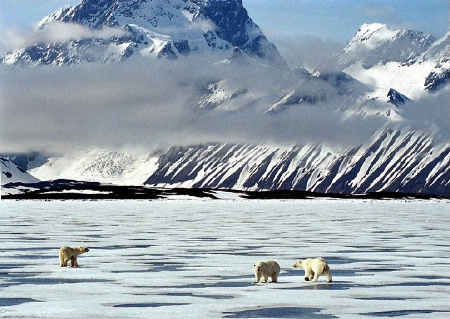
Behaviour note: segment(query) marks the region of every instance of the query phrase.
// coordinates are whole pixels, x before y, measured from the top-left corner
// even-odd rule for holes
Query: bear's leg
[[[255,275],[255,283],[259,283],[261,275],[258,273],[256,274]]]
[[[267,275],[263,275],[263,282],[266,283],[267,283],[268,279],[268,276]]]
[[[70,259],[71,261],[71,267],[76,267],[77,264],[76,259],[73,255]]]
[[[327,279],[328,284],[329,283],[332,282],[332,278],[331,274],[329,270],[325,270],[324,273]]]
[[[314,272],[316,273],[312,272],[313,277],[311,278],[310,276],[310,279],[312,282],[316,282],[320,276],[320,273],[316,272]]]
[[[63,267],[67,266],[67,260],[65,254],[62,252],[60,252],[59,255],[60,266]]]
[[[277,273],[273,273],[275,274],[272,274],[271,279],[272,277],[272,282],[275,283],[277,282]]]
[[[312,280],[313,274],[311,270],[305,270],[305,274],[304,277],[305,281],[309,281],[311,278]]]

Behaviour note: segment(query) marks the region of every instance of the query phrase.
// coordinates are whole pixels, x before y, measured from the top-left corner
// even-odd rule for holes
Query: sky
[[[335,44],[342,47],[350,40],[362,24],[376,22],[384,23],[394,29],[412,29],[422,31],[441,38],[449,29],[449,0],[444,0],[243,0],[244,5],[252,18],[261,28],[270,41],[275,43],[283,54],[286,50],[287,42],[304,42],[306,47],[311,45],[313,38],[318,46],[323,45],[320,41]],[[0,0],[0,34],[9,29],[27,29],[49,14],[61,7],[78,4],[82,0]]]
[[[262,28],[264,33],[270,38],[272,36],[276,39],[287,35],[292,36],[316,36],[326,40],[331,39],[344,44],[349,41],[363,23],[372,23],[376,22],[383,23],[394,29],[412,29],[431,34],[437,37],[443,36],[448,30],[449,4],[448,0],[243,0],[244,4],[254,21]]]

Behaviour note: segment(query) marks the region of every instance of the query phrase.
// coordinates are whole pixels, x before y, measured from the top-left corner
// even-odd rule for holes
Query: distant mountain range
[[[348,120],[382,119],[385,124],[374,131],[371,137],[363,143],[341,149],[312,141],[285,144],[218,141],[186,145],[178,145],[145,153],[139,152],[93,148],[55,155],[39,152],[31,156],[2,153],[2,194],[22,192],[15,182],[31,185],[40,180],[69,179],[107,183],[158,187],[211,188],[258,191],[267,190],[295,190],[339,194],[361,194],[381,191],[450,196],[450,144],[445,134],[449,127],[428,127],[424,114],[434,112],[433,105],[438,101],[448,101],[450,74],[450,46],[449,33],[441,39],[413,30],[391,30],[383,24],[364,24],[337,57],[337,67],[333,70],[290,70],[275,46],[269,42],[257,25],[251,20],[241,1],[181,0],[170,1],[158,0],[148,1],[84,0],[79,6],[61,9],[43,19],[39,25],[40,31],[69,27],[78,30],[77,36],[70,36],[51,42],[39,42],[7,54],[2,61],[5,66],[25,68],[31,65],[46,65],[61,67],[90,63],[118,63],[125,60],[142,59],[187,59],[193,56],[212,55],[216,59],[208,66],[213,73],[198,79],[196,95],[184,97],[184,103],[201,117],[220,112],[222,119],[242,110],[259,118],[278,120],[293,110],[299,110],[307,120],[310,113],[321,110],[336,117],[345,126]],[[328,127],[317,127],[320,132]]]

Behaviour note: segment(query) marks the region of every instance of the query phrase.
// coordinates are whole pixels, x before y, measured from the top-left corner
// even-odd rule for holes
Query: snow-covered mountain
[[[240,0],[173,0],[169,1],[165,0],[84,0],[79,5],[58,10],[41,21],[39,27],[43,38],[47,34],[64,33],[68,35],[40,42],[8,54],[4,57],[3,62],[10,65],[19,65],[25,63],[52,65],[78,64],[85,62],[98,62],[121,61],[134,56],[175,58],[196,53],[223,53],[227,55],[237,48],[250,55],[258,57],[271,64],[286,69],[287,65],[273,44],[268,41],[259,28],[248,15]]]
[[[360,63],[363,68],[368,69],[373,67],[378,64],[386,65],[389,62],[397,62],[406,65],[411,65],[426,51],[427,51],[436,40],[433,36],[425,34],[421,32],[409,30],[401,30],[391,31],[386,25],[377,23],[367,24],[362,25],[352,40],[347,45],[341,53],[339,61],[343,68],[347,67],[352,64]]]
[[[374,87],[388,91],[392,88],[412,99],[417,99],[431,92],[435,92],[449,83],[450,79],[449,69],[450,43],[449,34],[438,40],[434,37],[417,31],[407,30],[390,30],[386,25],[376,23],[362,25],[356,34],[339,55],[338,64],[340,69],[360,81]]]
[[[133,153],[121,151],[122,152],[99,149],[89,149],[87,150],[79,150],[59,156],[48,157],[44,164],[29,170],[32,175],[43,180],[54,180],[60,178],[93,182],[101,182],[118,184],[137,185],[142,185],[149,175],[156,171],[157,152],[150,155]]]
[[[116,153],[94,150],[79,152],[74,161],[74,154],[52,158],[42,166],[31,170],[32,174],[40,178],[57,179],[62,177],[119,184],[143,184],[154,187],[215,188],[243,190],[270,190],[281,189],[304,190],[323,193],[359,194],[382,191],[450,196],[450,182],[449,174],[450,160],[450,145],[443,143],[434,143],[428,134],[417,132],[401,132],[388,129],[377,132],[367,143],[341,151],[318,145],[300,145],[284,146],[218,143],[184,146],[174,146],[164,152],[160,152],[147,156],[138,156],[128,153]]]
[[[17,182],[30,183],[34,183],[39,182],[39,179],[33,176],[28,172],[24,169],[12,161],[9,157],[0,156],[1,174],[1,184],[13,183]]]
[[[448,32],[445,37],[435,42],[431,48],[423,55],[423,61],[437,61],[434,68],[425,79],[425,89],[432,93],[436,92],[443,87],[449,84],[450,80],[450,32]]]
[[[360,193],[383,191],[442,195],[450,196],[450,144],[448,140],[448,123],[438,117],[446,112],[441,103],[448,103],[450,46],[449,35],[439,40],[418,31],[393,31],[383,24],[364,24],[340,54],[337,69],[311,72],[304,69],[290,70],[278,52],[248,15],[240,0],[100,0],[84,0],[80,5],[59,10],[42,20],[39,25],[42,39],[57,30],[77,31],[69,36],[37,43],[8,54],[3,60],[4,64],[15,66],[26,64],[61,66],[92,62],[117,62],[134,57],[153,59],[165,57],[183,63],[193,56],[200,57],[194,65],[203,72],[193,72],[187,84],[169,80],[164,82],[164,92],[176,92],[179,87],[194,87],[193,91],[183,89],[179,99],[190,121],[209,130],[218,130],[218,142],[203,141],[178,145],[148,153],[102,149],[77,150],[27,163],[29,173],[41,180],[67,179],[159,187],[193,187],[259,190],[291,189],[328,193]],[[326,125],[364,127],[368,122],[376,128],[371,130],[370,139],[344,148],[332,148],[315,140],[315,136],[332,129]],[[291,137],[290,141],[275,139],[269,143],[258,135],[257,142],[220,140],[220,133],[228,134],[226,123],[231,123],[231,131],[254,120],[268,125],[277,124],[273,131]],[[3,176],[17,176],[9,159],[1,158]],[[302,125],[312,127],[311,142],[302,141]],[[202,60],[202,53],[216,58]],[[362,134],[357,130],[348,129],[349,134]],[[180,71],[169,69],[175,74]]]
[[[327,193],[360,193],[383,191],[411,193],[429,193],[449,195],[450,181],[448,175],[450,164],[450,145],[433,146],[427,135],[416,133],[402,133],[398,131],[387,130],[376,133],[370,143],[338,153],[329,148],[315,145],[294,146],[285,148],[257,145],[236,145],[222,144],[173,148],[158,160],[158,169],[145,181],[148,185],[164,187],[224,188],[252,190],[293,189]]]

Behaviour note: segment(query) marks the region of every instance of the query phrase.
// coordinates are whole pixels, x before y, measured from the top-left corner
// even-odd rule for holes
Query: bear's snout
[[[89,249],[87,248],[84,249],[85,252],[89,252]]]

